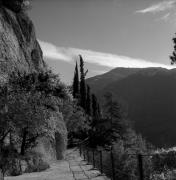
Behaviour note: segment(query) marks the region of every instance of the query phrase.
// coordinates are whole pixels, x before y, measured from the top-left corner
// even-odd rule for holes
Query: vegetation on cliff
[[[27,74],[15,73],[11,74],[6,84],[2,85],[0,89],[1,89],[0,97],[1,99],[1,114],[0,129],[0,133],[1,153],[5,149],[11,154],[17,155],[23,157],[33,149],[37,144],[39,138],[43,137],[47,137],[51,141],[55,141],[55,135],[59,132],[66,143],[67,136],[66,128],[64,128],[65,124],[62,113],[60,110],[63,102],[69,99],[69,94],[65,86],[60,82],[59,78],[50,71],[47,72],[43,72]],[[5,156],[3,153],[1,156]]]

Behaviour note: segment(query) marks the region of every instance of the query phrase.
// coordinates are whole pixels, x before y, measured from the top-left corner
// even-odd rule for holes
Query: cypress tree
[[[87,90],[86,103],[86,113],[89,115],[91,115],[91,101],[90,92],[90,88],[87,84]]]
[[[86,109],[86,89],[85,76],[84,67],[84,63],[83,59],[81,55],[79,55],[80,59],[80,104],[83,109]]]
[[[80,92],[79,91],[79,79],[78,66],[76,61],[75,71],[74,74],[73,85],[72,89],[73,87],[73,96],[74,98],[78,98]]]
[[[173,40],[174,46],[174,50],[172,55],[170,56],[171,62],[172,65],[176,63],[176,37],[174,37]]]
[[[101,110],[99,102],[97,106],[98,109],[97,110],[98,116],[101,120]]]
[[[98,119],[99,121],[98,110],[98,105],[96,96],[93,94],[92,95],[92,126],[94,127],[97,123]]]

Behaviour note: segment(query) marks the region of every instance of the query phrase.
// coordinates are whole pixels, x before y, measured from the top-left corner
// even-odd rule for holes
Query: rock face
[[[24,12],[15,13],[15,12],[1,5],[0,10],[0,72],[1,78],[3,75],[3,77],[11,72],[16,70],[29,72],[32,71],[36,71],[40,69],[44,69],[45,68],[45,64],[43,60],[42,50],[41,49],[35,35],[35,30],[32,22]]]
[[[0,0],[0,83],[6,80],[7,77],[12,71],[29,72],[37,71],[46,69],[46,65],[43,59],[43,54],[39,44],[36,38],[34,26],[32,22],[29,18],[20,8],[20,4],[24,0]],[[55,144],[53,145],[47,138],[43,138],[39,143],[38,147],[35,149],[46,157],[43,157],[49,161],[54,159],[63,157],[64,151],[67,143],[63,140],[66,138],[62,136],[55,138]],[[59,144],[63,147],[59,149]]]

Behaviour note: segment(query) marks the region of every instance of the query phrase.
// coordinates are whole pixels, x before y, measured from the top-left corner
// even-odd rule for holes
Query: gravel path
[[[50,167],[48,170],[41,172],[31,173],[27,173],[20,176],[12,177],[6,177],[5,180],[108,180],[105,176],[101,176],[100,172],[96,170],[91,170],[93,169],[91,165],[86,165],[88,164],[84,161],[82,159],[79,155],[78,151],[73,149],[67,151],[66,160],[58,161],[50,165]]]

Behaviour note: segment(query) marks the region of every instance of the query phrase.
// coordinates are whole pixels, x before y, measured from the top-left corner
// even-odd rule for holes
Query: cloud
[[[162,17],[159,19],[166,21],[169,19],[170,15],[170,13],[165,14],[163,17]]]
[[[165,11],[169,9],[173,8],[176,2],[176,0],[166,0],[168,1],[163,1],[156,4],[154,4],[144,9],[136,11],[136,13],[143,13],[141,14],[150,13],[155,13]]]
[[[156,19],[156,21],[163,21],[168,22],[171,18],[172,20],[171,13],[169,13],[165,14],[165,15],[161,17]]]
[[[150,62],[142,59],[138,59],[125,56],[111,54],[98,52],[93,51],[89,50],[85,50],[73,48],[66,48],[58,47],[52,44],[47,42],[39,41],[40,44],[44,54],[44,57],[48,59],[55,60],[70,62],[70,63],[76,61],[74,60],[78,60],[78,56],[80,53],[85,61],[85,62],[102,66],[110,68],[123,67],[137,68],[156,67],[161,67],[169,69],[171,69],[174,67],[173,66],[161,64],[159,63]]]
[[[59,48],[54,45],[54,44],[46,42],[39,40],[39,43],[41,47],[43,52],[43,56],[50,59],[56,60],[69,61],[71,60],[64,48]]]

